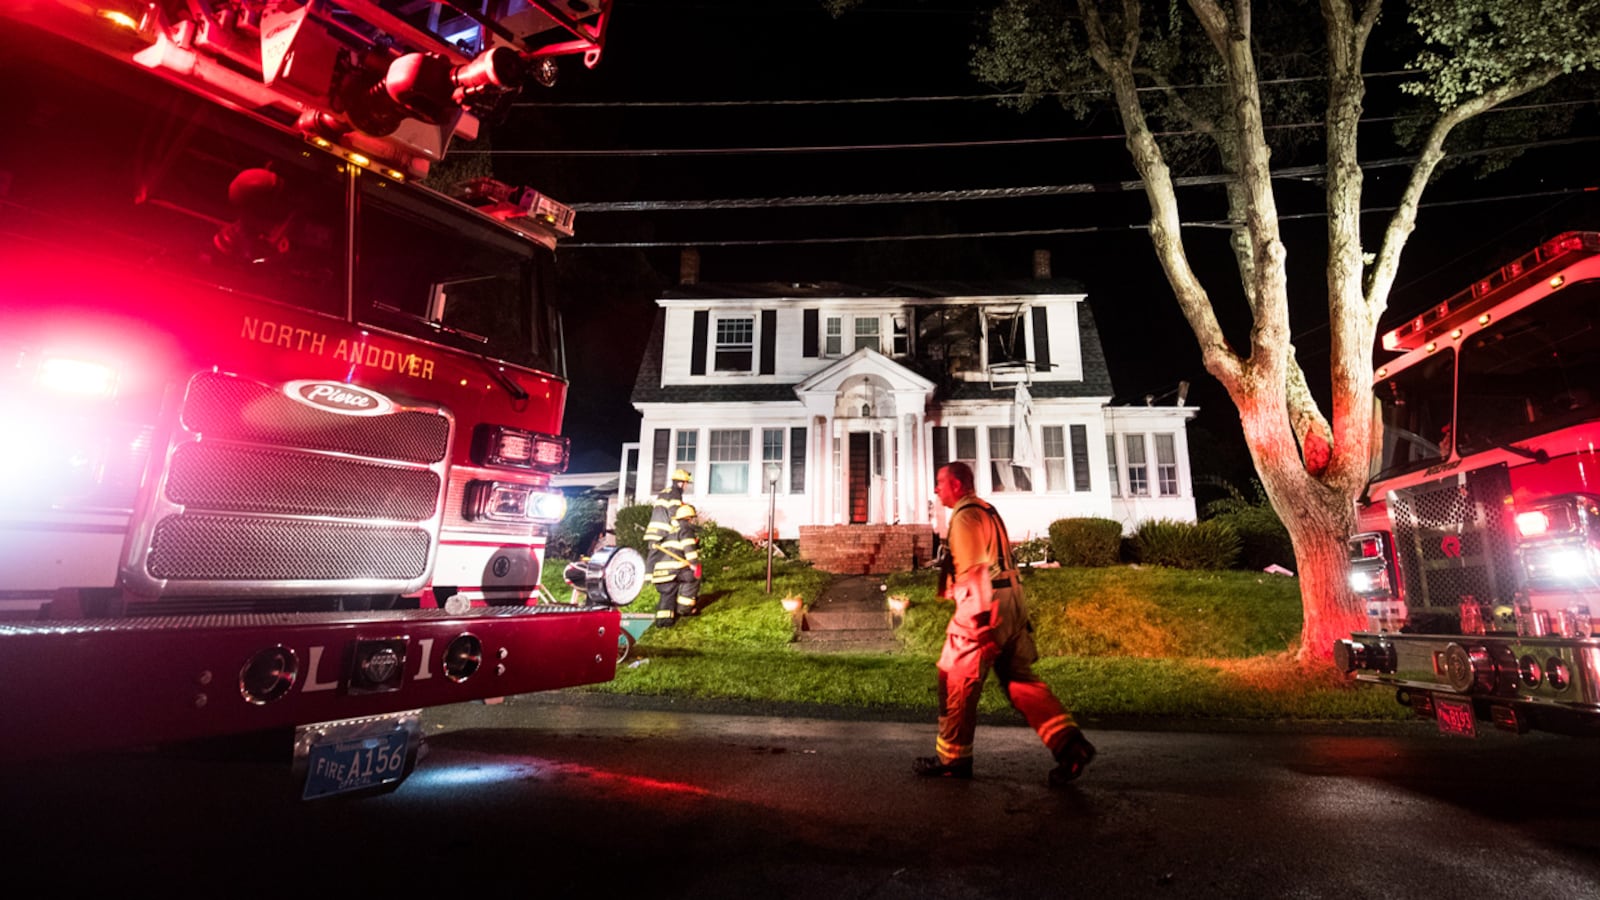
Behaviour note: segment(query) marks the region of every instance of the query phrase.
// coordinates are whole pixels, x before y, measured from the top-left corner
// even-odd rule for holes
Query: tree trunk
[[[1297,655],[1302,662],[1322,662],[1331,660],[1333,641],[1365,627],[1365,609],[1349,589],[1346,541],[1356,530],[1355,510],[1349,495],[1320,481],[1307,471],[1284,408],[1283,390],[1264,390],[1247,386],[1232,396],[1240,411],[1241,422],[1256,470],[1261,475],[1263,488],[1289,533],[1295,553],[1303,611],[1303,629]]]

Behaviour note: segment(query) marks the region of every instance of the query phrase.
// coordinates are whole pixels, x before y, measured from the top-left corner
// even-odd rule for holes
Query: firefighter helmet
[[[673,471],[671,475],[671,480],[675,482],[692,482],[692,475],[686,470],[682,468],[678,468]]]
[[[697,512],[695,508],[688,504],[681,504],[673,514],[673,520],[680,520],[693,518],[697,516]]]

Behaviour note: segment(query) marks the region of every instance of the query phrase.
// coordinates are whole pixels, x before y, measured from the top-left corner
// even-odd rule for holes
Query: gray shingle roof
[[[664,295],[672,299],[769,299],[777,297],[808,299],[844,297],[919,297],[1036,295],[1082,293],[1079,283],[1063,279],[1005,282],[909,282],[867,286],[832,283],[797,285],[779,283],[749,284],[698,284],[678,287]],[[658,309],[631,395],[632,403],[780,402],[797,400],[791,384],[741,384],[661,385],[665,311]],[[1084,380],[1068,382],[1033,381],[1028,388],[1034,398],[1110,397],[1114,392],[1095,320],[1087,302],[1077,304]],[[946,395],[949,400],[993,399],[996,395],[987,382],[955,382]]]
[[[828,282],[701,283],[675,286],[663,294],[664,299],[790,299],[807,300],[837,298],[920,298],[1059,295],[1082,294],[1087,291],[1077,280],[1054,278],[975,282],[962,281],[888,282],[852,284]]]

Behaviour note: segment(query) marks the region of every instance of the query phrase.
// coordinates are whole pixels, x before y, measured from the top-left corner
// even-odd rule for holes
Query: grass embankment
[[[1270,720],[1393,720],[1407,717],[1388,691],[1354,687],[1327,667],[1299,667],[1289,651],[1299,635],[1301,611],[1297,579],[1246,572],[1196,572],[1159,568],[1118,567],[1099,569],[1036,569],[1024,576],[1041,658],[1035,669],[1080,717],[1169,717]],[[897,653],[868,655],[810,654],[794,647],[794,623],[779,601],[786,596],[814,602],[832,576],[783,560],[775,566],[773,593],[765,593],[765,562],[754,561],[708,570],[701,598],[706,611],[670,629],[649,629],[611,682],[588,689],[608,693],[833,706],[933,715],[936,708],[935,663],[952,605],[935,597],[932,572],[890,575],[887,594],[910,602],[897,635],[903,647]],[[991,678],[980,711],[1001,712],[1009,706]],[[653,611],[657,595],[648,587],[627,613]],[[560,563],[546,568],[547,584],[560,585]]]

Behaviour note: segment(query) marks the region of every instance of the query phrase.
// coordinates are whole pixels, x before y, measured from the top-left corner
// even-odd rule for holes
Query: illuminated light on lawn
[[[799,612],[804,602],[799,597],[789,596],[783,598],[780,602],[784,609],[791,614]]]
[[[903,614],[909,606],[909,599],[903,596],[897,595],[891,595],[887,601],[890,611],[896,614]]]

